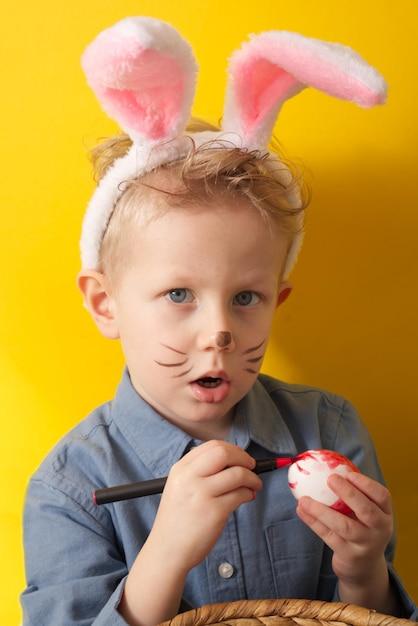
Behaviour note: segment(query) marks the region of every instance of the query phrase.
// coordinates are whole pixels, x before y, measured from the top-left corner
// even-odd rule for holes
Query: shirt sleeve
[[[126,622],[117,610],[128,572],[123,556],[118,548],[111,523],[102,523],[77,501],[61,490],[42,480],[32,478],[27,489],[24,516],[24,540],[26,577],[27,585],[20,597],[23,613],[23,626],[128,626]]]
[[[385,483],[372,440],[365,426],[351,403],[345,400],[336,436],[334,449],[346,456],[356,464],[361,472],[383,484]],[[399,617],[407,618],[418,621],[418,612],[417,607],[412,599],[408,594],[402,582],[393,565],[396,542],[396,533],[395,530],[385,551],[385,555],[388,568],[390,583],[396,594],[401,611]],[[338,593],[338,585],[336,587],[332,601],[340,601]]]

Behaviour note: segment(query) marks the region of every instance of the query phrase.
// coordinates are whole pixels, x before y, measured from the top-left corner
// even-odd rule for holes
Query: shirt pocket
[[[277,598],[296,598],[315,599],[316,595],[320,572],[323,548],[323,541],[298,518],[283,520],[267,527],[265,533]]]

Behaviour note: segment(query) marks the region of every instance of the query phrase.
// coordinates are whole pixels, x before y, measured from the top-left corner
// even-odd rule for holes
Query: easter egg
[[[327,484],[328,477],[332,474],[338,474],[342,476],[351,471],[359,472],[359,469],[346,457],[334,451],[326,450],[309,450],[298,455],[289,467],[288,474],[288,481],[289,487],[297,500],[303,496],[308,496],[340,512],[350,516],[354,516],[353,512],[331,489]]]

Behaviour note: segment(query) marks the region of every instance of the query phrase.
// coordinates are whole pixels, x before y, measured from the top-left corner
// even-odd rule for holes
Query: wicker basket
[[[410,626],[412,621],[382,614],[375,611],[351,604],[339,602],[329,602],[313,600],[285,599],[278,600],[242,600],[224,603],[210,604],[178,615],[172,619],[164,622],[164,626],[307,626]]]

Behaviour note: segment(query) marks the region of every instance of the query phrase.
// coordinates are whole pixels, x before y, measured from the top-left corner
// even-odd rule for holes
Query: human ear
[[[114,303],[113,298],[109,295],[109,291],[107,287],[105,277],[102,273],[92,270],[82,270],[77,277],[77,284],[83,295],[83,306],[88,310],[101,333],[106,337],[110,339],[115,339],[119,338],[119,334],[117,322],[114,312]]]
[[[288,297],[292,291],[293,289],[292,285],[289,282],[285,281],[280,284],[279,289],[276,306],[277,307],[285,301]]]

